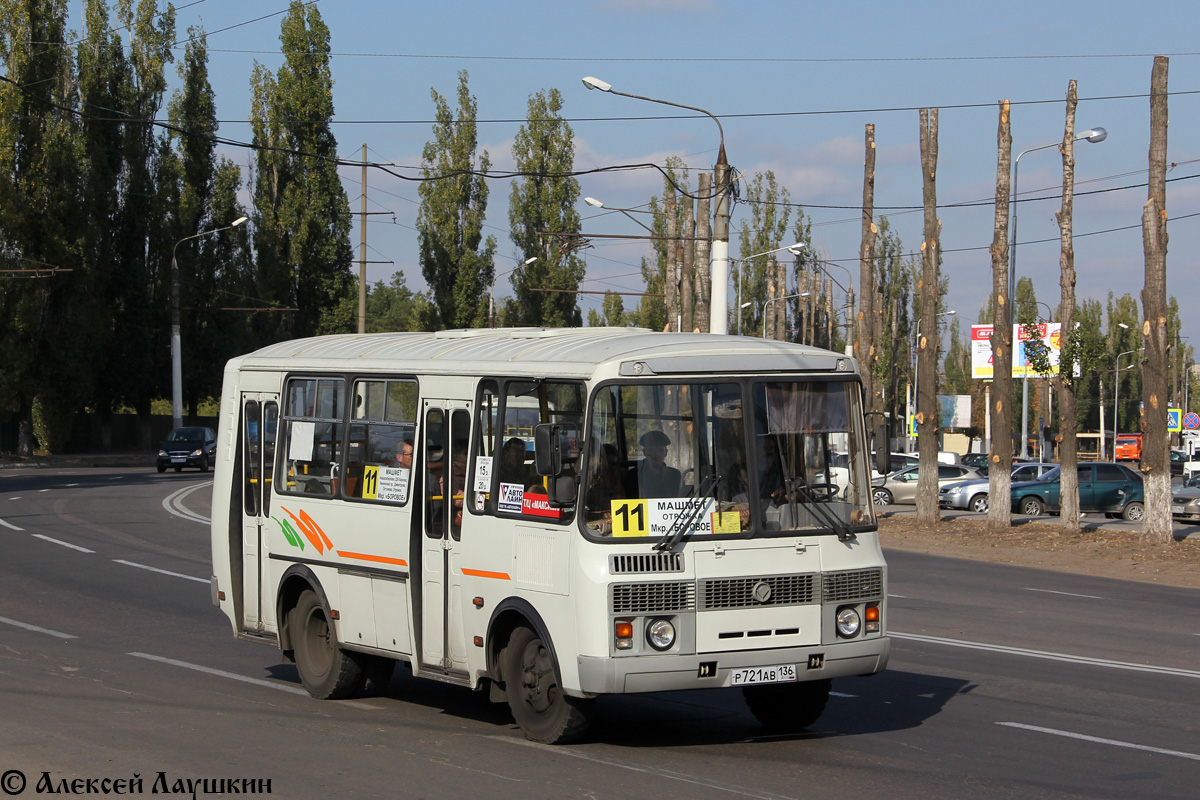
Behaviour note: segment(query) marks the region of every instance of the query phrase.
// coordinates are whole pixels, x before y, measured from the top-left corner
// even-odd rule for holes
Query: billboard
[[[1056,373],[1061,352],[1061,323],[1037,323],[1037,337],[1028,337],[1025,325],[1013,325],[1013,349],[1012,378],[1017,379],[1028,377],[1043,377],[1042,373],[1037,372],[1029,363],[1026,346],[1035,342],[1040,342],[1048,348],[1052,374]],[[992,350],[990,338],[993,330],[993,325],[972,325],[971,333],[972,378],[990,380],[993,376]],[[1075,372],[1078,376],[1078,365]]]

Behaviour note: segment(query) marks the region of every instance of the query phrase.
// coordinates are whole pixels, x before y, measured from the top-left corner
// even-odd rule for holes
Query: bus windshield
[[[674,383],[604,385],[593,396],[582,502],[585,530],[596,536],[659,538],[676,534],[682,525],[692,534],[766,535],[799,530],[844,534],[851,529],[874,524],[863,438],[858,383],[786,380],[756,383]]]

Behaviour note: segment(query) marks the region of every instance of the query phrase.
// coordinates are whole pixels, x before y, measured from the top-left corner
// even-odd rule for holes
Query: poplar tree
[[[0,55],[6,79],[0,87],[0,161],[3,165],[0,189],[0,262],[8,269],[55,266],[79,270],[38,279],[8,279],[0,287],[0,343],[5,353],[5,368],[0,373],[0,397],[18,409],[18,453],[26,456],[34,453],[35,405],[43,422],[42,442],[55,449],[58,437],[69,429],[70,417],[86,395],[92,365],[87,359],[75,362],[68,357],[86,342],[85,331],[61,323],[88,312],[87,273],[78,256],[79,207],[77,191],[80,157],[75,113],[74,76],[65,34],[66,4],[63,0],[6,0],[0,4]]]
[[[512,282],[522,316],[519,324],[560,327],[580,325],[580,313],[575,292],[584,278],[586,264],[576,253],[581,221],[575,207],[580,192],[578,181],[569,175],[573,168],[574,144],[572,128],[561,116],[562,96],[557,89],[535,93],[529,97],[527,120],[517,133],[512,150],[517,170],[525,175],[513,181],[509,204],[511,237],[518,250],[521,264],[513,272]],[[538,289],[557,289],[565,291],[545,292]],[[522,263],[536,256],[536,262]]]
[[[281,26],[280,42],[285,62],[274,75],[257,63],[252,78],[252,126],[258,154],[253,195],[255,199],[254,231],[259,297],[279,304],[297,308],[295,313],[262,318],[257,335],[268,340],[355,330],[356,286],[351,270],[350,213],[348,200],[337,172],[337,143],[332,131],[333,105],[329,31],[316,6],[293,0]]]
[[[751,304],[743,308],[739,308],[734,312],[740,315],[744,335],[763,330],[763,318],[768,297],[768,284],[772,282],[768,270],[769,257],[765,255],[745,261],[745,256],[761,254],[784,245],[790,219],[790,208],[786,205],[790,196],[786,188],[780,187],[772,170],[764,173],[756,173],[746,186],[744,202],[750,207],[750,220],[742,219],[739,246],[742,258],[735,262],[731,272],[735,288],[740,286],[740,299],[735,305]],[[737,330],[736,319],[730,330]]]
[[[419,186],[421,202],[417,223],[421,267],[435,307],[435,323],[441,328],[481,327],[486,323],[489,292],[494,276],[495,238],[482,233],[489,191],[485,176],[491,166],[487,151],[478,152],[475,102],[468,89],[468,72],[459,71],[457,120],[444,97],[431,88],[435,111],[434,139],[426,144],[423,153],[422,172],[425,179]]]

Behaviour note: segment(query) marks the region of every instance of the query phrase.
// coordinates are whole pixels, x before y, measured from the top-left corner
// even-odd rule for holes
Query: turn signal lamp
[[[632,621],[626,620],[617,620],[614,625],[614,636],[616,649],[621,650],[632,649],[633,643],[633,625]]]
[[[880,609],[878,604],[870,604],[865,607],[864,612],[865,625],[864,629],[866,633],[878,633],[881,629],[881,618]]]

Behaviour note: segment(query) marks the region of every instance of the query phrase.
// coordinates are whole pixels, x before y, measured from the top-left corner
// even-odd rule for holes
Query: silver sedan
[[[893,473],[885,477],[877,477],[872,482],[872,498],[875,505],[904,504],[915,504],[918,485],[918,467],[914,466]],[[983,479],[983,473],[977,469],[963,465],[955,465],[937,464],[937,481],[939,486],[958,481]]]
[[[939,490],[939,506],[943,508],[973,511],[979,513],[985,513],[988,508],[989,481],[985,479],[956,482],[942,485]],[[1032,462],[1034,463],[1021,463],[1014,467],[1010,476],[1012,483],[1034,480],[1057,465],[1050,463]]]
[[[1200,520],[1200,488],[1189,487],[1177,488],[1173,491],[1171,508],[1173,517],[1186,520]]]

